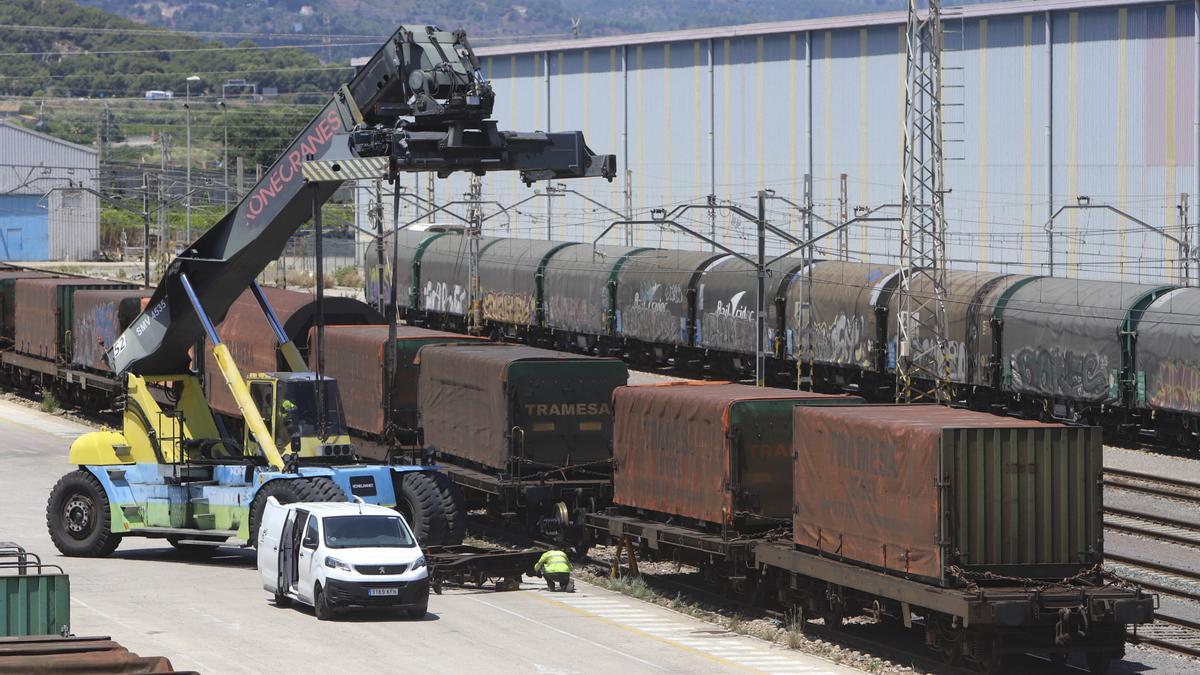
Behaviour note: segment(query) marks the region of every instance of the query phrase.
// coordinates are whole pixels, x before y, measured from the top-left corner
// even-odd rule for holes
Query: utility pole
[[[186,155],[186,191],[185,200],[186,224],[185,239],[188,245],[192,242],[191,231],[192,186],[191,177],[192,164],[191,149],[191,125],[190,102],[190,87],[193,82],[199,82],[200,78],[194,75],[186,78],[185,91],[186,144],[187,148]]]
[[[470,248],[468,332],[473,335],[481,335],[483,326],[482,303],[479,274],[480,256],[480,241],[483,223],[482,198],[482,177],[473,173],[470,177],[468,196],[469,244]]]
[[[944,182],[942,137],[942,33],[940,0],[928,0],[928,11],[923,20],[918,12],[918,0],[908,0],[905,100],[904,159],[902,172],[901,237],[898,331],[896,355],[896,401],[901,402],[934,401],[945,404],[950,400],[945,301],[945,243]]]
[[[144,274],[143,283],[143,288],[148,288],[150,280],[150,252],[149,245],[150,223],[149,200],[150,194],[148,173],[143,171],[142,180],[142,198],[143,240],[143,270]]]
[[[625,170],[624,194],[624,206],[625,216],[627,220],[633,220],[633,215],[632,176],[632,171],[628,169]],[[625,246],[630,247],[634,246],[634,234],[633,225],[626,225],[625,232]]]
[[[386,271],[385,244],[382,195],[382,180],[377,178],[374,187],[374,198],[369,213],[369,218],[373,224],[376,234],[375,243],[377,258],[377,299],[376,306],[381,315],[385,313],[384,282]],[[394,187],[399,188],[398,180]]]
[[[428,204],[436,204],[436,194],[435,173],[429,172],[427,175],[427,191],[426,198]],[[435,223],[435,214],[431,211],[426,222]],[[396,185],[396,189],[399,190],[399,184],[397,181]]]
[[[808,243],[802,250],[802,290],[801,307],[803,332],[801,336],[800,352],[797,358],[797,388],[811,391],[815,383],[812,346],[812,290],[815,246],[812,242],[814,238],[813,195],[813,175],[804,174],[804,231],[803,240]],[[838,233],[839,238],[844,236],[845,227],[841,227]]]
[[[224,190],[223,189],[224,203],[224,207],[228,212],[229,204],[229,180],[228,157],[228,136],[227,107],[223,98],[219,103],[222,113],[222,117],[224,128],[224,135],[223,158],[222,162]]]
[[[839,214],[838,223],[844,226],[849,220],[849,213],[847,181],[848,177],[844,172],[840,176]],[[838,255],[841,260],[845,261],[849,260],[848,228],[843,227],[839,229],[837,237],[837,245]]]

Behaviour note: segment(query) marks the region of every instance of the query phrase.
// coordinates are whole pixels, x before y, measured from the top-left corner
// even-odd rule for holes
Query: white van
[[[409,526],[395,510],[362,503],[337,502],[281,504],[272,496],[265,505],[257,546],[257,565],[266,591],[273,593],[277,606],[287,606],[294,600],[313,607],[319,620],[329,620],[338,609],[355,606],[384,606],[402,609],[413,619],[426,615],[429,592],[429,582],[425,559]]]

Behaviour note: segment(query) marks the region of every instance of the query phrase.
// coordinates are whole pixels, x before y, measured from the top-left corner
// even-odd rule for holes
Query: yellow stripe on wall
[[[704,61],[702,55],[702,45],[700,41],[695,41],[693,45],[693,83],[694,97],[693,101],[695,134],[695,174],[696,194],[707,194],[704,183],[704,172],[708,159],[707,146],[704,142],[703,110],[704,92],[703,80],[704,70]]]
[[[1068,193],[1064,199],[1072,200],[1079,194],[1077,164],[1078,154],[1078,62],[1077,53],[1079,12],[1070,12],[1069,17],[1068,75],[1067,87],[1068,91]],[[1067,250],[1067,260],[1068,266],[1064,276],[1078,276],[1078,252],[1077,248],[1078,232],[1076,211],[1072,210],[1069,215]]]
[[[1176,143],[1177,38],[1176,33],[1176,4],[1168,4],[1165,9],[1165,91],[1164,95],[1165,125],[1166,174],[1165,178],[1166,192],[1168,196],[1167,212],[1176,206],[1176,164],[1177,160]],[[1163,277],[1168,280],[1178,280],[1178,275],[1175,266],[1176,251],[1166,238],[1160,238],[1164,260],[1167,268],[1163,271]],[[1174,222],[1168,218],[1165,229],[1169,231],[1177,229]]]
[[[766,134],[761,132],[765,128],[765,105],[756,105],[756,129],[761,131],[756,134],[756,157],[757,169],[755,190],[765,187],[766,174],[765,149],[765,140]],[[765,101],[764,81],[764,38],[760,36],[756,40],[755,86],[756,100],[761,102]]]
[[[635,124],[636,134],[632,140],[632,144],[636,149],[636,168],[633,182],[636,187],[634,198],[636,209],[640,209],[644,204],[646,198],[645,193],[646,179],[644,157],[645,137],[644,115],[645,105],[636,105]],[[643,81],[644,68],[643,66],[644,50],[642,46],[637,46],[635,53],[635,81],[633,91],[633,100],[641,100],[645,93]]]
[[[798,99],[797,72],[799,64],[797,60],[797,35],[793,33],[789,37],[789,110],[788,123],[790,147],[790,175],[791,191],[794,199],[799,200],[802,196],[798,178],[798,168],[801,163],[799,151],[799,132],[800,124],[798,110]]]
[[[1127,143],[1128,48],[1127,42],[1128,32],[1128,8],[1119,8],[1118,13],[1117,67],[1117,116],[1115,133],[1116,141],[1117,183],[1118,207],[1125,209],[1128,190]],[[1119,231],[1118,273],[1121,280],[1126,280],[1127,274],[1125,259],[1128,251],[1127,228],[1121,227]]]
[[[670,169],[672,160],[670,131],[671,127],[671,80],[670,60],[671,56],[671,43],[663,44],[662,90],[663,122],[662,134],[663,140],[663,151],[661,163],[657,164],[660,168],[662,190],[659,201],[664,204],[669,204],[671,200],[671,173]],[[675,247],[679,233],[672,227],[669,231],[671,244]]]
[[[860,188],[859,201],[863,204],[869,203],[869,172],[868,168],[869,126],[868,51],[868,32],[866,28],[861,28],[859,32],[859,98],[858,102],[860,121],[859,156],[858,167]],[[863,227],[860,242],[860,248],[866,256],[869,250],[869,245],[866,228]],[[826,176],[831,178],[832,174]]]
[[[1024,245],[1024,273],[1033,274],[1033,238],[1034,234],[1033,193],[1033,105],[1023,105],[1024,113],[1024,191],[1026,198],[1023,239]],[[1023,23],[1024,40],[1023,61],[1023,102],[1033,102],[1033,15],[1025,15]]]
[[[980,203],[979,208],[980,234],[978,260],[985,267],[989,261],[989,243],[990,217],[989,206],[988,139],[989,135],[988,114],[988,62],[987,58],[988,36],[988,19],[980,19],[978,27],[979,31],[978,67],[979,113],[978,131],[979,137],[978,155]]]

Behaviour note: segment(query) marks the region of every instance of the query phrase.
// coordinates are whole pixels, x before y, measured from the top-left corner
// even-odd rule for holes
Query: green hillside
[[[8,96],[141,97],[147,89],[183,91],[185,78],[194,73],[203,77],[192,93],[204,93],[232,78],[244,78],[283,92],[327,92],[345,79],[349,69],[323,67],[317,55],[298,49],[255,49],[251,42],[232,45],[147,27],[124,18],[65,0],[5,0],[0,7],[0,94]]]

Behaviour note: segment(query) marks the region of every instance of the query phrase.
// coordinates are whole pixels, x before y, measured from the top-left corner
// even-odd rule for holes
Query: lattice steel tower
[[[909,0],[906,43],[907,59],[905,94],[904,158],[902,172],[901,242],[898,331],[896,358],[897,387],[896,400],[902,402],[932,401],[946,402],[950,399],[945,300],[945,233],[942,110],[942,59],[943,35],[939,0],[928,0],[928,10],[923,19],[918,12],[918,0]]]

